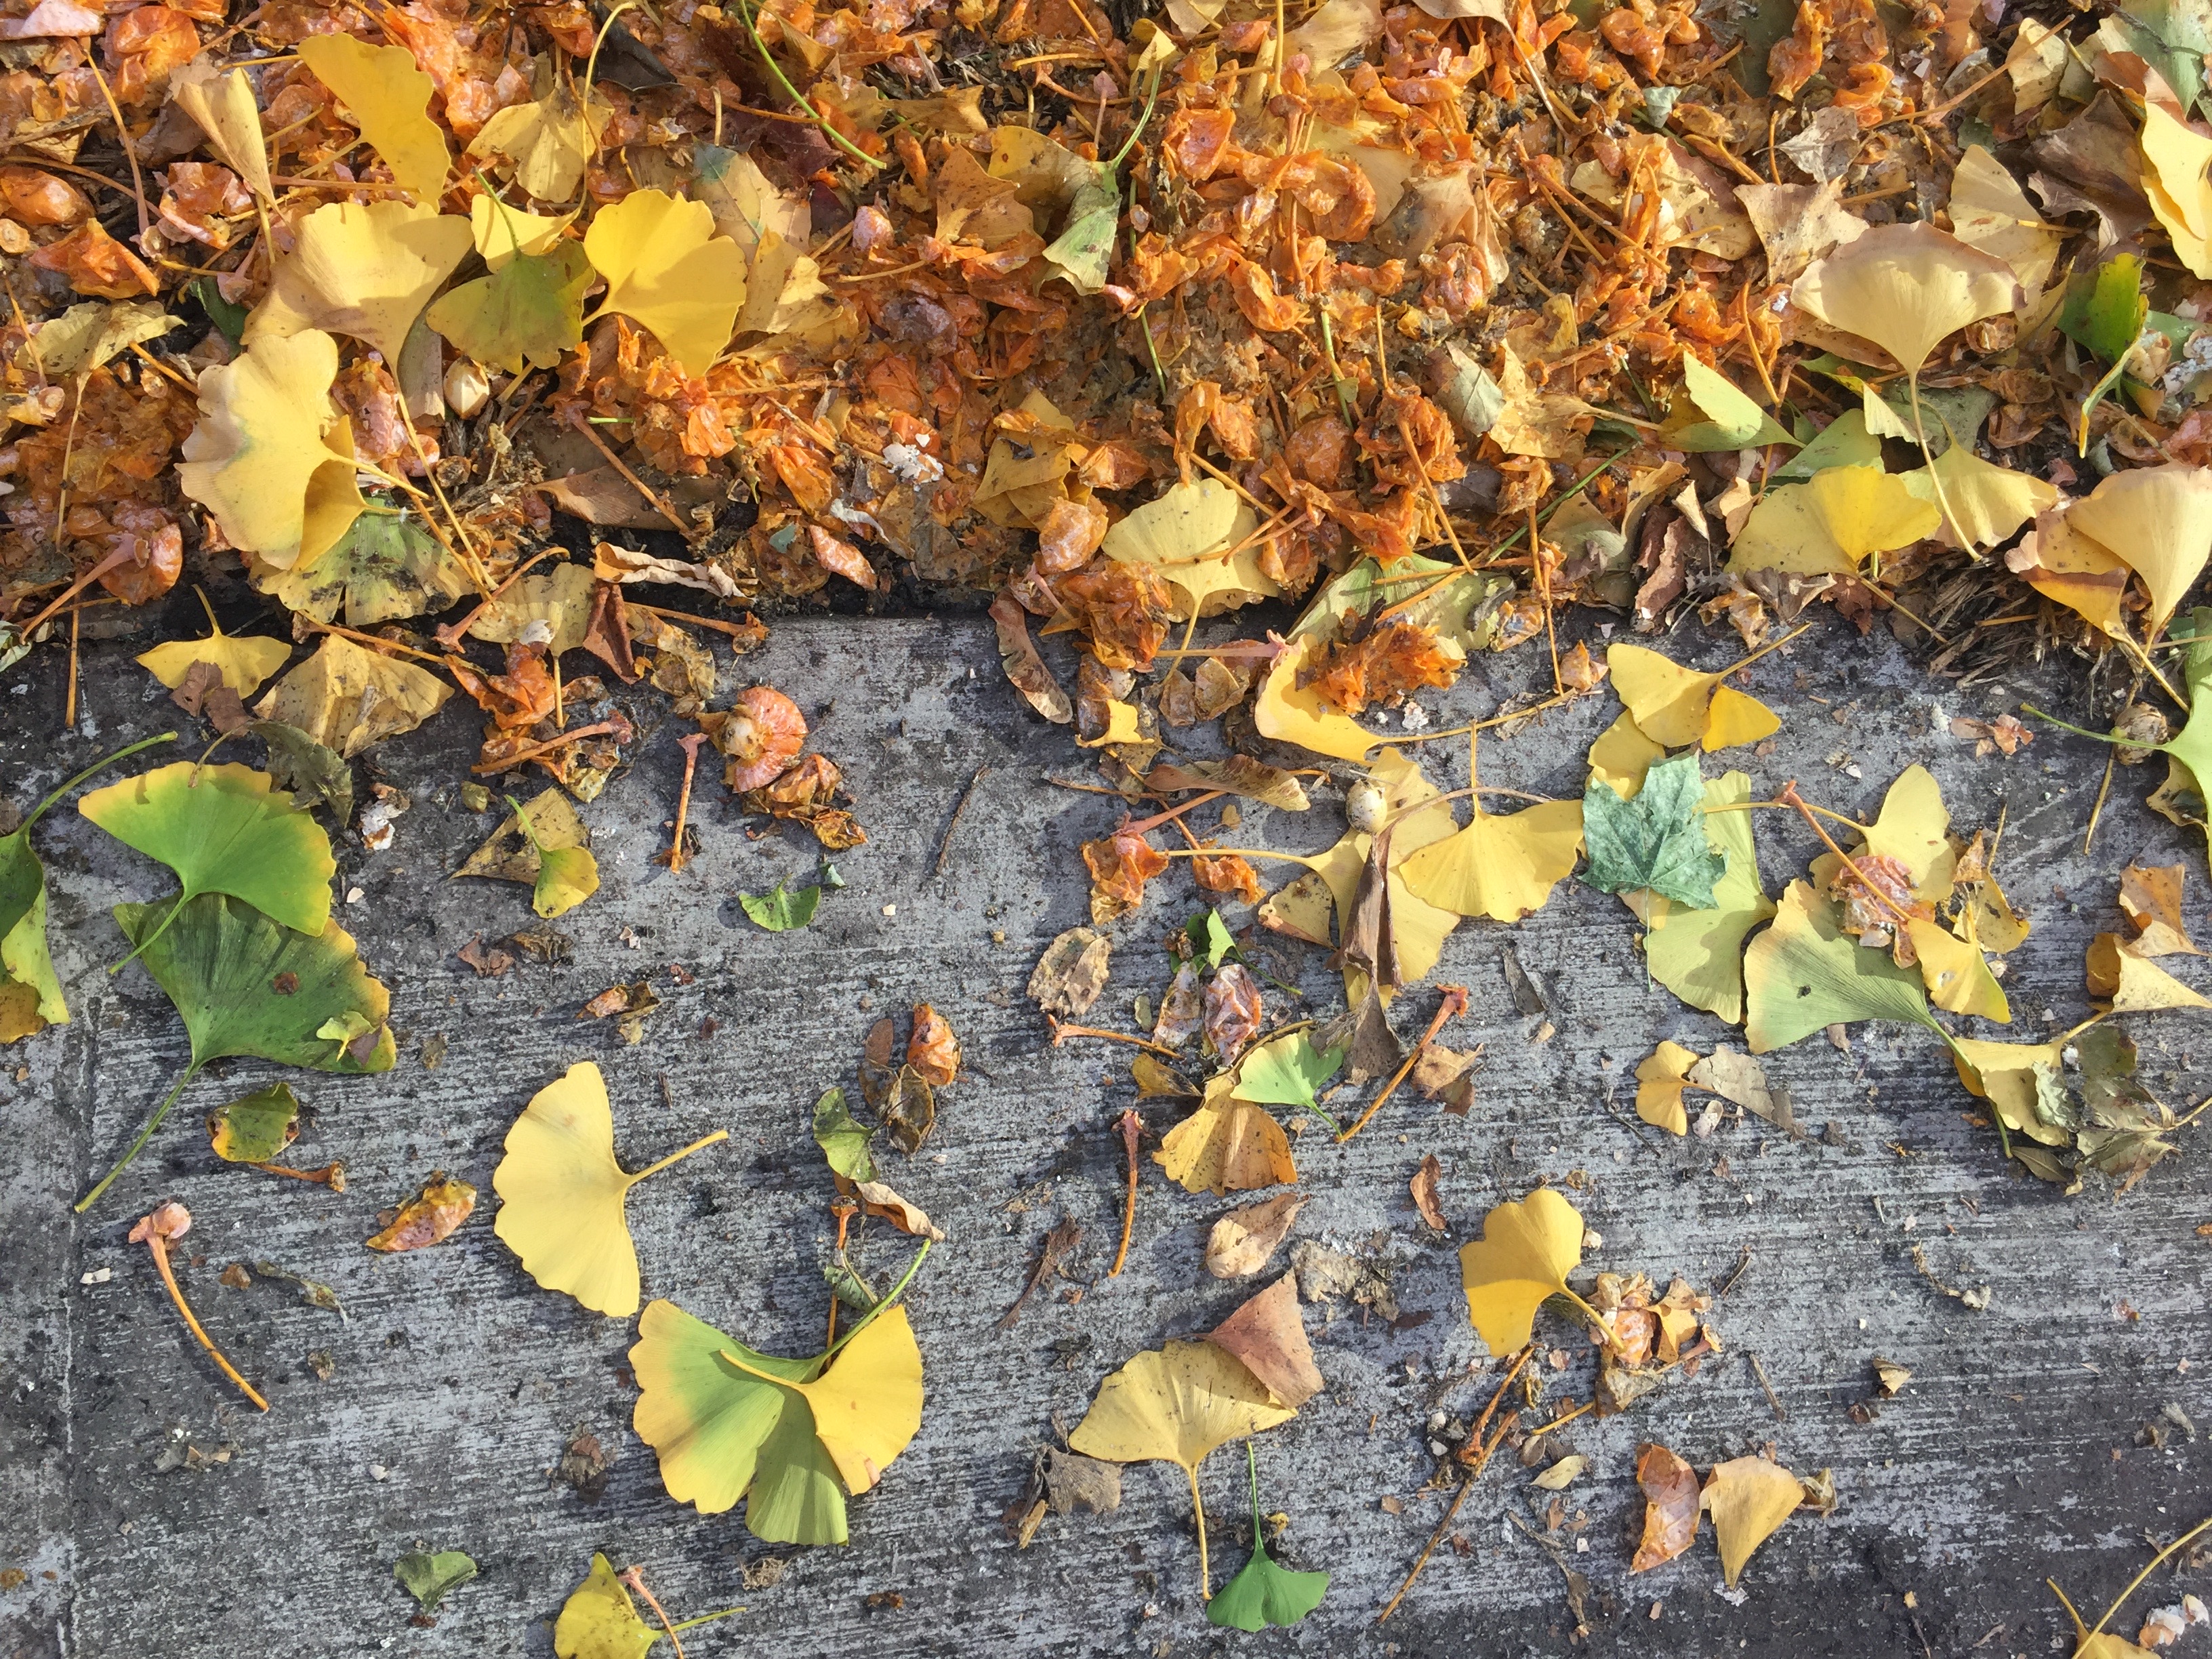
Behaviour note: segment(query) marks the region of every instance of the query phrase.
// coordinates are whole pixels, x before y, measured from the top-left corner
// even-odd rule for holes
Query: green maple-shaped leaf
[[[289,608],[327,623],[343,608],[347,625],[360,629],[386,621],[441,611],[474,589],[457,558],[411,514],[395,511],[364,512],[334,544],[315,558],[282,570],[269,569],[257,574],[256,586]]]
[[[1280,1567],[1267,1553],[1259,1501],[1255,1458],[1250,1440],[1246,1441],[1250,1469],[1254,1552],[1246,1565],[1206,1606],[1209,1623],[1254,1633],[1266,1626],[1284,1627],[1297,1624],[1317,1608],[1325,1595],[1331,1577],[1327,1571],[1297,1571]]]
[[[553,368],[581,338],[583,295],[596,276],[580,242],[564,240],[544,255],[517,255],[493,273],[455,289],[435,301],[425,314],[428,325],[468,357],[519,374],[529,368]]]
[[[252,1057],[326,1073],[362,1073],[389,1070],[396,1050],[387,1024],[389,993],[360,963],[352,937],[333,921],[312,936],[297,932],[228,894],[210,891],[191,898],[117,906],[114,915],[148,970],[177,1009],[191,1038],[191,1060],[129,1149],[76,1208],[81,1212],[95,1201],[150,1139],[185,1085],[208,1063],[221,1058]]]
[[[1743,1018],[1742,941],[1753,928],[1775,913],[1775,905],[1760,884],[1751,812],[1713,810],[1749,801],[1750,778],[1734,770],[1705,785],[1704,831],[1710,847],[1726,858],[1727,872],[1712,885],[1713,908],[1700,909],[1670,908],[1662,919],[1656,917],[1643,946],[1652,977],[1691,1006],[1710,1011],[1733,1024]]]
[[[1841,930],[1834,908],[1800,879],[1786,889],[1771,927],[1753,943],[1744,959],[1744,978],[1747,994],[1746,1032],[1751,1051],[1760,1054],[1787,1045],[1832,1024],[1874,1019],[1917,1023],[1950,1040],[1931,1015],[1919,972],[1897,968],[1887,950],[1866,947]]]
[[[64,782],[34,808],[10,835],[0,838],[0,1042],[12,1042],[70,1018],[52,959],[46,933],[46,899],[44,867],[29,842],[33,827],[63,796],[100,769],[143,749],[173,740],[170,733],[128,746]]]
[[[1338,1071],[1347,1051],[1345,1047],[1317,1051],[1305,1031],[1297,1031],[1261,1045],[1245,1057],[1238,1069],[1238,1079],[1231,1092],[1234,1098],[1259,1103],[1310,1108],[1316,1105],[1316,1090]]]
[[[868,1147],[872,1133],[851,1116],[842,1089],[831,1088],[818,1097],[813,1113],[812,1133],[831,1170],[854,1182],[871,1182],[877,1178]]]
[[[1607,784],[1595,780],[1587,789],[1583,807],[1583,832],[1589,863],[1582,879],[1600,890],[1612,893],[1644,890],[1700,910],[1715,907],[1714,884],[1726,872],[1728,861],[1708,844],[1701,811],[1704,787],[1695,754],[1650,765],[1640,793],[1626,801]]]
[[[331,915],[330,883],[336,868],[326,832],[265,774],[236,764],[206,766],[179,762],[93,792],[78,803],[82,814],[127,845],[167,865],[176,873],[186,902],[204,894],[228,894],[311,939],[321,935]],[[184,908],[162,906],[165,918],[185,915]],[[133,942],[143,951],[155,934]]]

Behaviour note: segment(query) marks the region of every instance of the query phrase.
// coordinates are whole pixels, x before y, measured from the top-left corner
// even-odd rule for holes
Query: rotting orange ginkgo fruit
[[[544,1288],[566,1292],[586,1308],[620,1319],[636,1313],[640,1298],[640,1270],[624,1212],[628,1191],[640,1181],[704,1147],[726,1139],[727,1130],[717,1130],[634,1174],[623,1171],[614,1155],[612,1115],[603,1076],[594,1063],[583,1060],[535,1095],[505,1137],[506,1153],[494,1176],[494,1187],[502,1201],[494,1231],[520,1258],[526,1270]]]

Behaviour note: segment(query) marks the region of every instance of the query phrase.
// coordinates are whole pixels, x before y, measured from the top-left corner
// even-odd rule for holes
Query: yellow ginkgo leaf
[[[1906,768],[1890,786],[1875,823],[1863,831],[1863,848],[1853,852],[1896,859],[1902,864],[1913,884],[1914,896],[1935,905],[1949,897],[1958,855],[1948,839],[1948,815],[1936,779],[1923,768],[1917,764]],[[1834,854],[1823,854],[1811,866],[1816,884],[1825,889],[1842,872],[1842,864]]]
[[[289,659],[293,647],[289,641],[264,637],[228,635],[220,627],[210,605],[208,611],[211,635],[205,639],[170,641],[152,647],[135,659],[171,690],[181,686],[196,662],[210,662],[221,671],[224,684],[242,698],[250,696]]]
[[[1301,688],[1298,683],[1301,667],[1323,647],[1315,636],[1299,636],[1291,640],[1272,665],[1254,702],[1255,725],[1263,736],[1298,745],[1328,757],[1358,763],[1382,739],[1343,714],[1327,706],[1311,686]]]
[[[1153,1159],[1188,1192],[1211,1191],[1214,1195],[1293,1183],[1298,1179],[1288,1140],[1278,1121],[1264,1105],[1232,1098],[1233,1076],[1225,1073],[1209,1082],[1202,1104],[1166,1133]]]
[[[750,254],[744,301],[734,325],[736,333],[805,331],[846,310],[821,277],[819,264],[798,246],[773,230],[763,232]]]
[[[1580,1262],[1585,1226],[1578,1212],[1554,1189],[1541,1187],[1522,1200],[1495,1206],[1485,1218],[1483,1237],[1462,1247],[1460,1259],[1471,1321],[1479,1336],[1495,1356],[1509,1355],[1531,1341],[1534,1314],[1544,1299],[1564,1294],[1580,1306],[1585,1305],[1567,1285],[1566,1277]]]
[[[1244,545],[1258,526],[1255,514],[1240,495],[1216,478],[1173,484],[1157,499],[1135,509],[1108,531],[1101,550],[1111,561],[1146,565],[1184,593],[1188,604],[1197,607],[1220,592],[1278,597],[1282,590],[1259,569],[1259,547]],[[1241,549],[1229,558],[1219,556],[1232,548]]]
[[[2091,995],[2106,1002],[2106,1012],[2118,1013],[2212,1007],[2212,1002],[2154,962],[2130,952],[2116,933],[2098,933],[2088,948],[2085,959],[2086,980]]]
[[[1104,1380],[1089,1412],[1068,1439],[1069,1448],[1083,1455],[1117,1462],[1165,1461],[1183,1468],[1189,1481],[1200,1542],[1202,1590],[1211,1595],[1205,1516],[1196,1471],[1208,1454],[1231,1440],[1248,1437],[1296,1417],[1296,1409],[1278,1403],[1267,1389],[1242,1362],[1209,1341],[1170,1341],[1162,1350],[1141,1352]]]
[[[1975,143],[1966,149],[1953,175],[1949,208],[1954,235],[1972,248],[2002,260],[2011,267],[2026,295],[2039,295],[2050,276],[2066,233],[2045,222],[2008,171],[1985,148]]]
[[[1708,707],[1707,718],[1699,746],[1706,752],[1760,741],[1781,729],[1781,717],[1765,703],[1724,684],[1716,687]]]
[[[210,57],[202,56],[173,72],[169,82],[169,98],[203,130],[210,146],[264,204],[275,200],[263,129],[252,82],[243,68],[222,73]]]
[[[1938,530],[1950,544],[1978,547],[1999,542],[2057,502],[2061,493],[2045,480],[1983,460],[1963,444],[1954,441],[1927,467],[1901,475],[1901,483],[1923,502],[1938,508],[1948,502],[1951,517],[1940,522]]]
[[[2073,526],[2070,512],[2048,511],[2040,515],[2034,529],[2005,555],[2007,567],[2040,594],[2073,610],[2108,635],[2118,638],[2125,632],[2124,605],[2130,567],[2123,560]]]
[[[2127,564],[2142,580],[2152,599],[2150,629],[2154,636],[2161,632],[2212,555],[2212,470],[2176,462],[2156,467],[2133,469],[2112,474],[2069,510],[2065,522]]]
[[[267,338],[289,337],[311,329],[347,335],[374,347],[395,368],[409,332],[440,286],[472,248],[470,222],[455,216],[441,216],[434,208],[386,199],[363,204],[337,203],[320,208],[298,222],[295,249],[278,262],[276,280],[268,295],[248,319],[244,338],[249,348]]]
[[[2208,169],[2212,169],[2212,139],[2198,135],[2157,103],[2148,103],[2140,146],[2147,169],[2143,181],[2151,208],[2172,240],[2176,253],[2194,275],[2212,277],[2212,179],[2208,179]]]
[[[727,343],[746,289],[746,261],[734,243],[716,234],[714,216],[708,206],[653,189],[641,189],[598,212],[586,233],[584,248],[592,265],[608,282],[607,292],[596,315],[625,314],[649,330],[689,376],[702,377]]]
[[[1457,827],[1448,803],[1424,808],[1422,803],[1435,800],[1439,793],[1416,763],[1394,748],[1385,748],[1369,770],[1370,778],[1383,788],[1386,820],[1393,824],[1388,883],[1393,929],[1401,973],[1407,985],[1422,980],[1436,967],[1444,941],[1462,919],[1458,913],[1435,905],[1413,892],[1407,879],[1407,860],[1453,835]],[[1355,1007],[1365,997],[1365,975],[1346,965],[1347,1001]]]
[[[443,192],[450,157],[445,137],[427,110],[435,83],[416,66],[413,54],[402,46],[373,46],[347,33],[309,34],[297,47],[300,58],[346,109],[364,139],[384,158],[397,182],[431,207]]]
[[[1632,799],[1640,789],[1650,763],[1665,757],[1666,748],[1644,733],[1632,714],[1623,712],[1592,745],[1587,757],[1592,779],[1606,783],[1624,799]]]
[[[633,1175],[622,1170],[613,1150],[613,1121],[604,1079],[595,1063],[583,1060],[535,1095],[508,1132],[493,1184],[502,1201],[494,1231],[520,1257],[525,1269],[544,1288],[564,1292],[592,1310],[624,1320],[637,1311],[641,1297],[638,1261],[624,1215],[627,1193],[638,1181],[728,1135],[720,1129]]]
[[[800,1394],[811,1411],[816,1437],[831,1459],[848,1493],[856,1496],[872,1488],[919,1431],[924,1399],[922,1358],[903,1304],[895,1304],[869,1321],[840,1348],[826,1371],[811,1382],[781,1377],[751,1367],[726,1349],[720,1357],[738,1370]]]
[[[1771,570],[1796,574],[1856,576],[1856,563],[1831,534],[1818,501],[1807,483],[1771,486],[1753,507],[1732,544],[1729,570],[1740,573]]]
[[[326,637],[315,654],[291,670],[256,705],[257,714],[295,726],[347,759],[382,738],[410,731],[434,714],[453,692],[453,687],[422,668],[333,635]]]
[[[336,343],[325,333],[310,331],[285,338],[263,339],[230,363],[203,370],[197,388],[201,420],[184,441],[177,477],[185,495],[210,508],[232,544],[280,568],[318,556],[337,543],[362,509],[351,459],[334,451],[322,435],[336,418],[328,394],[338,366]]]
[[[1901,478],[1869,465],[1825,468],[1802,486],[1810,494],[1827,533],[1855,568],[1871,555],[1894,550],[1935,534],[1943,523],[1941,511],[1911,491]]]
[[[471,198],[470,221],[473,246],[490,271],[497,272],[518,255],[542,256],[559,241],[562,234],[574,219],[574,213],[545,217],[508,206],[494,197],[480,194]]]
[[[614,111],[605,97],[594,95],[587,110],[571,85],[553,82],[535,101],[511,105],[492,114],[469,144],[467,154],[472,157],[499,156],[507,164],[515,184],[531,198],[550,204],[564,204],[575,198],[589,161],[598,150],[600,135]]]
[[[1544,802],[1506,816],[1484,813],[1477,796],[1468,823],[1452,835],[1411,854],[1400,866],[1407,890],[1432,906],[1463,917],[1486,916],[1501,922],[1515,922],[1544,906],[1557,883],[1571,873],[1583,845],[1583,811],[1581,800]]]
[[[1714,1467],[1702,1492],[1702,1508],[1711,1516],[1727,1585],[1733,1589],[1751,1554],[1802,1504],[1804,1493],[1800,1481],[1789,1470],[1755,1455],[1731,1460]]]
[[[637,1612],[625,1583],[604,1553],[594,1553],[588,1577],[565,1600],[553,1631],[553,1650],[556,1659],[646,1659],[665,1632],[659,1626],[647,1623]],[[741,1606],[678,1622],[673,1628],[680,1631],[745,1611]]]
[[[1702,1057],[1673,1041],[1664,1041],[1638,1066],[1636,1109],[1640,1120],[1678,1136],[1686,1135],[1688,1124],[1683,1097],[1690,1071]]]
[[[2011,1017],[2008,999],[1990,969],[1982,951],[1974,945],[1958,938],[1933,920],[1914,917],[1907,925],[1930,1001],[1945,1011],[2008,1023]]]
[[[1972,1095],[1985,1099],[2008,1131],[2048,1146],[2070,1146],[2073,1131],[2063,1123],[2046,1121],[2039,1109],[2039,1070],[2055,1080],[2060,1073],[2065,1037],[2039,1044],[1959,1038],[1953,1042],[1953,1062],[1963,1085]]]
[[[1923,222],[1874,227],[1811,266],[1794,286],[1795,302],[1829,325],[1871,342],[1888,353],[1907,374],[1916,376],[1936,346],[1953,333],[1982,319],[2011,311],[2018,302],[2020,282],[2010,265]]]

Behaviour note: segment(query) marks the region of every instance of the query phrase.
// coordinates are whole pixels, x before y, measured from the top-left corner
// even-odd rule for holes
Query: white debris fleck
[[[81,1276],[81,1285],[91,1285],[108,1283],[112,1278],[112,1268],[105,1267],[83,1273]]]

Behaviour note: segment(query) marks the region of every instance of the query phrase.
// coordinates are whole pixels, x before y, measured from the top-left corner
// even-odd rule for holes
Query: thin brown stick
[[[191,1333],[228,1378],[240,1389],[257,1408],[264,1413],[270,1409],[269,1402],[247,1382],[214,1345],[188,1305],[175,1279],[167,1255],[168,1239],[159,1231],[150,1231],[145,1236],[158,1270],[173,1301]]]
[[[338,635],[383,653],[404,655],[436,665],[442,665],[443,659],[434,654],[337,624],[317,622],[301,613],[295,613],[295,625],[310,632]]]
[[[757,632],[755,629],[700,616],[691,612],[658,608],[625,599],[626,609],[682,624],[694,625],[739,638],[744,638]]]
[[[1133,1046],[1170,1059],[1178,1058],[1175,1051],[1147,1040],[1121,1033],[1062,1022],[1048,1013],[1047,1018],[1053,1035],[1053,1046],[1057,1047],[1067,1037],[1080,1036],[1110,1041]]]
[[[696,542],[701,535],[700,528],[680,519],[663,498],[635,474],[590,427],[588,422],[580,419],[572,423],[599,452],[609,464],[665,519],[689,542]]]
[[[258,1163],[251,1166],[265,1173],[325,1186],[333,1192],[343,1192],[346,1184],[343,1165],[341,1162],[334,1161],[319,1170],[305,1170],[269,1163]]]
[[[1425,1031],[1384,1087],[1360,1116],[1337,1137],[1339,1144],[1348,1140],[1370,1121],[1413,1069],[1419,1057],[1449,1019],[1465,1014],[1468,1000],[1467,987],[1446,985],[1440,988],[1443,994],[1443,1001]]]
[[[849,1224],[853,1217],[859,1212],[860,1206],[841,1199],[830,1206],[837,1224],[836,1249],[841,1259],[846,1248]],[[839,1301],[834,1294],[830,1298],[824,1351],[836,1344]]]
[[[684,753],[684,767],[671,846],[663,860],[672,873],[680,871],[684,864],[684,841],[689,803],[691,796],[698,750],[706,738],[704,732],[695,732],[678,742]]]
[[[1216,789],[1199,795],[1178,805],[1147,818],[1122,825],[1115,833],[1142,835],[1175,820],[1182,814],[1195,807],[1221,798],[1231,792]]]
[[[1521,1349],[1471,1431],[1468,1443],[1478,1447],[1477,1455],[1469,1461],[1459,1490],[1393,1598],[1376,1617],[1377,1625],[1388,1621],[1417,1581],[1437,1544],[1443,1540],[1477,1477],[1518,1415],[1511,1413],[1493,1437],[1484,1443],[1483,1435],[1507,1391],[1534,1352],[1533,1343]]]
[[[644,1599],[659,1621],[673,1646],[674,1659],[687,1659],[675,1626],[644,1582],[641,1566],[633,1565],[621,1575],[623,1581]]]
[[[439,627],[435,635],[441,645],[449,650],[457,649],[462,638],[490,605],[495,603],[532,567],[555,554],[568,550],[557,546],[547,548],[517,565],[496,587],[459,621]]]
[[[605,720],[579,728],[531,746],[498,762],[477,763],[471,768],[472,775],[487,775],[512,769],[544,754],[588,737],[617,732],[619,729],[614,720]]]
[[[1125,1144],[1127,1158],[1127,1186],[1122,1230],[1117,1255],[1107,1277],[1118,1276],[1123,1270],[1132,1240],[1136,1208],[1139,1177],[1139,1146],[1143,1121],[1133,1109],[1125,1109],[1116,1127]]]
[[[1794,779],[1785,784],[1777,799],[1782,804],[1796,809],[1823,842],[1842,862],[1845,867],[1901,925],[1908,927],[1912,920],[1875,885],[1851,857],[1844,853],[1796,793],[1796,782]]]
[[[943,875],[950,852],[953,836],[976,787],[991,769],[987,764],[976,768],[954,808],[941,840],[932,872],[933,880]]]
[[[96,52],[88,52],[85,58],[114,120],[118,141],[130,164],[133,180],[132,194],[136,204],[140,238],[143,238],[150,227],[151,218],[144,190],[143,177],[133,140],[115,97],[98,64]]]

